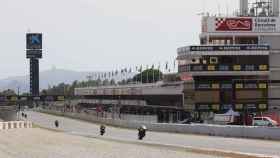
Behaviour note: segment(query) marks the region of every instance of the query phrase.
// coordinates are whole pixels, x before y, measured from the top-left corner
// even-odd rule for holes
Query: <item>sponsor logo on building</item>
[[[252,31],[252,19],[250,18],[216,18],[216,24],[215,22],[216,27],[216,31]]]
[[[254,21],[254,31],[257,32],[273,32],[277,31],[277,18],[273,18],[267,17],[269,18],[265,18],[261,17],[263,18],[255,18]]]

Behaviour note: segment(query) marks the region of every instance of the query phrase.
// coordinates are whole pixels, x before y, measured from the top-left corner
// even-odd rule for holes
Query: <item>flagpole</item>
[[[159,62],[158,71],[159,75],[158,76],[158,81],[160,81],[160,64]]]
[[[141,79],[140,80],[142,85],[142,69],[140,72]]]
[[[148,65],[146,71],[147,69],[147,76],[146,83],[148,83],[148,81],[149,77],[148,79],[149,71],[148,73],[149,69],[148,71]]]
[[[141,64],[140,71],[141,81],[141,85],[143,83],[142,80],[142,66]]]
[[[154,77],[154,65],[152,66],[153,76],[153,84],[155,82]]]

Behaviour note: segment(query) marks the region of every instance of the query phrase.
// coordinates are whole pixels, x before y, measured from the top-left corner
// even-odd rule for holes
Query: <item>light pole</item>
[[[20,88],[18,85],[17,90],[17,96],[18,110],[18,114],[17,112],[18,120],[19,120],[21,108],[20,107],[19,96],[20,92]]]

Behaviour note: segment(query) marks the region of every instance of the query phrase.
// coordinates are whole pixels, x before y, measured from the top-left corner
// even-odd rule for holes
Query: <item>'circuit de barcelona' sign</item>
[[[277,30],[277,26],[280,27],[278,18],[273,18],[269,17],[267,18],[254,18],[254,31],[257,32],[276,32]]]
[[[202,32],[280,32],[280,17],[235,17],[231,18],[223,17],[204,17],[202,21]]]

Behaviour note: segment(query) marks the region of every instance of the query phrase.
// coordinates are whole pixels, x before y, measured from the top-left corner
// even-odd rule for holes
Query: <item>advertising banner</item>
[[[231,18],[223,17],[204,17],[202,21],[202,32],[280,32],[280,18],[278,17],[235,17]]]
[[[42,49],[42,33],[27,33],[26,36],[26,49]]]
[[[216,18],[216,22],[215,25],[216,31],[252,31],[252,19],[250,18]]]

